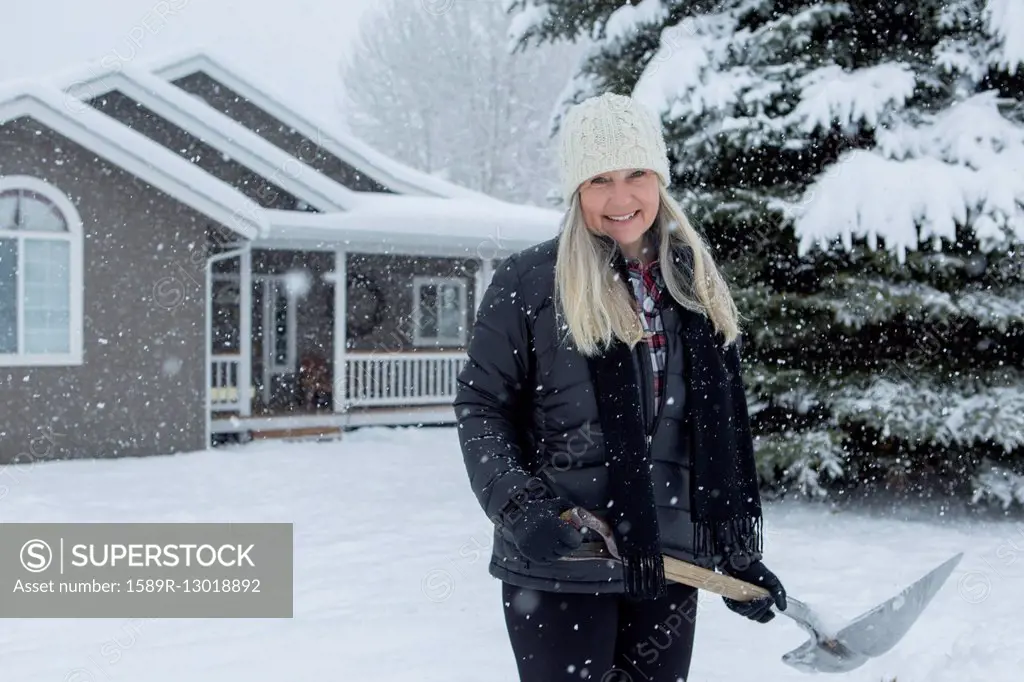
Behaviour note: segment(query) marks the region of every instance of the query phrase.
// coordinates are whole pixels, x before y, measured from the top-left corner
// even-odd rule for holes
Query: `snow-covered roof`
[[[22,117],[31,118],[55,130],[188,205],[247,238],[253,238],[266,227],[265,219],[259,212],[259,206],[229,185],[206,173],[196,166],[156,143],[58,90],[36,82],[20,81],[0,86],[0,124]]]
[[[340,124],[330,122],[312,112],[298,110],[286,104],[287,99],[276,93],[265,83],[257,83],[242,67],[216,50],[205,48],[193,48],[160,58],[139,63],[138,68],[147,70],[168,81],[201,71],[246,98],[251,102],[309,139],[313,140],[327,151],[398,193],[412,195],[479,199],[488,197],[484,194],[446,181],[393,160],[354,136],[345,132]]]
[[[476,200],[386,195],[360,196],[360,204],[350,211],[332,214],[315,214],[273,210],[262,210],[269,225],[265,241],[282,246],[300,246],[341,244],[354,248],[376,252],[440,255],[460,254],[477,258],[500,258],[558,235],[562,214],[556,211],[513,204],[493,199]]]
[[[56,75],[51,79],[54,85],[79,100],[88,100],[116,89],[169,121],[251,169],[295,196],[321,211],[343,210],[350,205],[353,191],[319,172],[195,97],[183,91],[151,73],[130,64],[120,64],[104,68],[94,62]]]
[[[97,62],[59,73],[42,83],[17,83],[0,89],[0,116],[12,106],[3,97],[13,102],[25,93],[36,93],[49,114],[36,117],[67,135],[70,122],[78,123],[79,136],[95,130],[92,147],[103,146],[109,159],[177,196],[190,191],[188,203],[216,219],[230,219],[241,225],[239,232],[267,247],[326,248],[341,245],[371,252],[502,257],[557,235],[562,216],[559,211],[510,203],[448,183],[390,160],[354,138],[332,134],[289,109],[203,52],[191,52],[164,60],[160,77],[137,65],[120,64],[105,68]],[[173,152],[88,105],[84,101],[116,89],[140,103],[323,211],[315,213],[263,209],[243,194]],[[167,80],[192,72],[198,67],[309,137],[304,127],[312,126],[313,138],[327,149],[393,189],[410,194],[356,192],[327,177]],[[222,213],[212,212],[211,203],[218,203]]]

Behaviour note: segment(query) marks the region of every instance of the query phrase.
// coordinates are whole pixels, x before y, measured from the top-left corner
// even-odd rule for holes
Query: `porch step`
[[[336,413],[245,416],[222,412],[212,416],[211,429],[213,434],[229,434],[266,432],[317,430],[335,430],[366,426],[407,426],[449,424],[455,424],[455,413],[450,405],[387,407],[365,407],[355,408],[345,413]]]
[[[264,440],[271,439],[300,440],[314,440],[337,439],[342,437],[342,428],[335,426],[312,426],[308,427],[281,428],[269,429],[256,429],[251,431],[251,438]]]

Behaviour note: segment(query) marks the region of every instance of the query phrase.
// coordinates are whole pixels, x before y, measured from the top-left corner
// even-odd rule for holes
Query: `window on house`
[[[71,203],[53,187],[36,179],[9,176],[0,180],[0,365],[52,365],[79,364],[81,360],[81,224]]]
[[[464,345],[466,338],[467,314],[467,298],[465,281],[458,278],[430,277],[414,277],[414,296],[413,317],[414,343],[419,346],[436,345]]]

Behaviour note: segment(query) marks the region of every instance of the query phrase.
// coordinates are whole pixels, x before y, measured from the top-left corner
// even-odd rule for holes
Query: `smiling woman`
[[[671,195],[668,159],[658,117],[631,98],[607,93],[584,101],[569,111],[562,124],[560,166],[567,209],[559,236],[511,256],[494,276],[482,300],[454,404],[465,463],[476,497],[495,526],[491,574],[500,579],[507,629],[522,681],[554,682],[576,677],[611,680],[634,668],[643,679],[673,680],[687,677],[695,633],[696,589],[667,580],[662,555],[714,568],[767,589],[772,598],[725,604],[741,616],[764,623],[787,605],[781,581],[761,562],[762,522],[753,446],[740,363],[738,313],[706,244]],[[562,515],[573,507],[592,512],[615,530],[616,560],[612,561],[605,542],[593,542]],[[678,628],[652,659],[644,655],[646,634],[677,619]]]
[[[654,172],[642,168],[619,170],[599,174],[585,181],[579,189],[581,210],[585,221],[592,230],[608,236],[618,243],[627,257],[647,261],[653,258],[653,252],[642,253],[642,240],[657,216],[660,203],[658,175]]]

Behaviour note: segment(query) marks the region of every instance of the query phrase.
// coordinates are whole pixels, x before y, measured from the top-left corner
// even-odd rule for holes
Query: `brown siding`
[[[300,201],[273,182],[236,161],[229,159],[220,151],[163,118],[154,112],[118,91],[113,91],[88,101],[90,105],[187,160],[217,178],[229,184],[265,208],[288,210],[300,210]]]
[[[387,255],[349,254],[347,262],[349,281],[348,297],[350,302],[347,323],[349,330],[347,349],[355,351],[375,351],[384,352],[413,351],[462,350],[462,346],[427,347],[414,345],[412,324],[413,302],[413,277],[419,275],[462,278],[466,281],[468,313],[467,324],[470,329],[473,322],[474,278],[478,265],[473,259],[415,257]],[[363,335],[354,334],[359,326],[369,326],[368,317],[353,310],[365,291],[366,309],[377,323]],[[376,297],[379,301],[379,308],[371,303]]]
[[[356,168],[346,163],[322,147],[317,140],[312,140],[291,128],[278,119],[254,104],[236,92],[200,71],[175,80],[173,84],[187,92],[201,98],[214,108],[303,162],[339,183],[357,191],[380,192],[391,192],[391,190]]]
[[[169,453],[204,448],[204,365],[205,303],[203,249],[189,250],[204,243],[209,219],[55,132],[29,119],[19,119],[0,126],[0,175],[25,173],[55,185],[73,201],[84,223],[84,364],[72,367],[0,367],[0,462],[78,457],[110,457]]]

